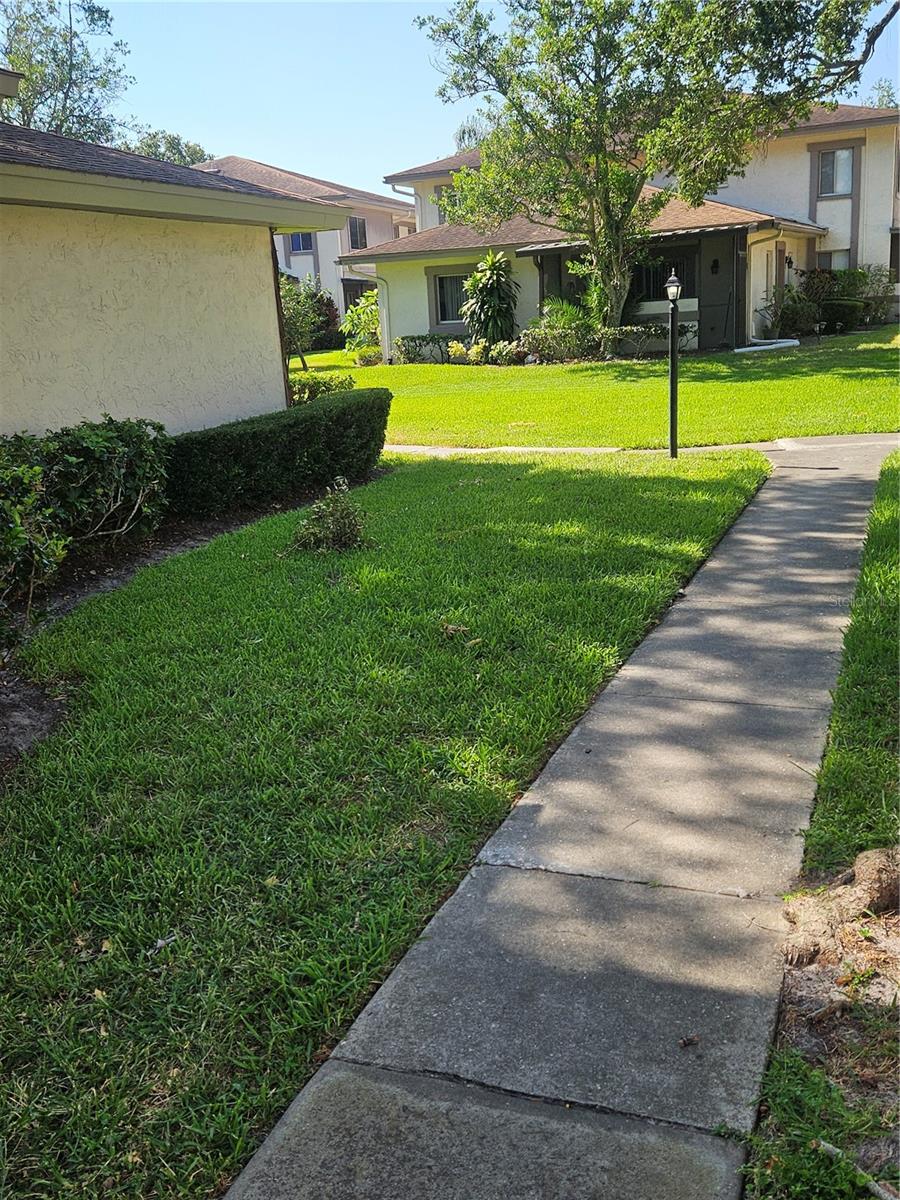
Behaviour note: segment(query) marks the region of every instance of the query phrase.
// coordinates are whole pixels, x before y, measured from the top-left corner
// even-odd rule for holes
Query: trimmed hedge
[[[169,511],[182,516],[208,515],[239,507],[256,507],[332,484],[338,476],[357,481],[372,472],[383,448],[391,395],[388,389],[372,388],[325,395],[304,405],[173,437],[168,470]]]

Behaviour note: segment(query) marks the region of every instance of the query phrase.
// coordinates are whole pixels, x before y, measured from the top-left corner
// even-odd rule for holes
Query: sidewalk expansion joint
[[[725,1135],[716,1130],[692,1123],[657,1117],[591,1102],[520,1091],[455,1073],[419,1068],[398,1067],[380,1062],[343,1055],[338,1046],[332,1053],[329,1060],[400,1076],[429,1078],[451,1083],[477,1088],[488,1093],[541,1104],[603,1115],[620,1117],[678,1131],[688,1131],[709,1137],[725,1139]]]
[[[578,871],[521,862],[490,860],[477,857],[473,869],[483,867],[526,871],[599,881],[638,885],[657,890],[674,890],[705,895],[715,896],[738,901],[750,900],[783,904],[783,895],[760,892],[750,892],[740,889],[710,889],[638,878]]]

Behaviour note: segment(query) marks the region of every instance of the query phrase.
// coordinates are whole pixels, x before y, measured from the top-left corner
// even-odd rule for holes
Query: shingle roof
[[[414,206],[398,197],[388,197],[349,186],[331,182],[238,156],[225,156],[194,165],[194,170],[214,177],[216,173],[303,199],[313,199],[339,204],[355,201],[362,203],[372,203],[397,210],[414,212]]]
[[[480,152],[476,149],[458,153],[424,164],[385,176],[385,183],[401,182],[405,180],[438,176],[457,170],[464,166],[476,168],[480,165]]]
[[[835,107],[816,106],[808,119],[792,129],[784,130],[785,135],[811,130],[817,130],[850,125],[881,124],[898,120],[898,109],[856,105],[840,104]],[[480,163],[480,152],[476,149],[452,155],[385,176],[385,182],[389,183],[440,176],[458,170],[463,166],[477,168]]]
[[[525,217],[515,217],[486,234],[467,225],[444,224],[395,240],[344,255],[341,260],[419,256],[506,246],[572,244],[571,236],[555,229],[551,226],[534,222]],[[764,223],[781,223],[815,232],[821,227],[797,219],[709,200],[694,208],[674,197],[651,223],[651,232],[658,237],[667,237],[679,233],[694,233],[704,230],[743,228]],[[647,185],[646,193],[656,193],[660,189]]]
[[[80,141],[0,121],[0,162],[56,170],[93,174],[145,182],[201,188],[222,193],[235,193],[284,200],[286,194],[222,175],[203,174],[187,167],[169,163],[109,147]]]

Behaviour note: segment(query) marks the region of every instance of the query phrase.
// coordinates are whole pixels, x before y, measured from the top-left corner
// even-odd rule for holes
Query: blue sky
[[[216,155],[237,154],[350,185],[385,192],[382,175],[453,152],[453,133],[471,106],[442,104],[434,95],[440,79],[427,37],[413,26],[415,15],[443,10],[441,6],[403,0],[331,0],[327,3],[265,2],[127,2],[111,3],[115,34],[130,46],[129,71],[137,80],[124,99],[121,109],[143,124],[176,132],[200,143]],[[898,58],[897,19],[881,40],[864,76],[863,92],[879,76],[895,77]]]

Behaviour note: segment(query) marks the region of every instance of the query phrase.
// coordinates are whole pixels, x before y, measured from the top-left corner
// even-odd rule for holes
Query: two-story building
[[[339,256],[404,237],[416,229],[414,206],[396,195],[390,197],[335,183],[237,156],[226,156],[197,164],[198,170],[239,180],[296,198],[336,204],[348,210],[346,222],[340,229],[305,233],[275,235],[275,247],[280,270],[301,279],[309,275],[319,278],[323,287],[331,294],[341,315],[367,290],[375,286],[373,265],[362,259],[343,265]]]
[[[763,144],[742,175],[732,177],[697,208],[673,198],[652,224],[651,248],[658,264],[637,268],[632,292],[640,318],[653,319],[667,312],[661,284],[673,267],[683,282],[682,311],[684,321],[697,321],[699,349],[744,345],[765,331],[761,308],[800,271],[815,266],[838,268],[870,263],[897,266],[899,210],[897,109],[843,105],[816,109],[807,121]],[[547,295],[576,295],[581,282],[570,275],[566,263],[578,255],[578,245],[553,229],[519,216],[485,235],[469,227],[446,223],[436,200],[462,166],[478,167],[479,151],[468,151],[385,176],[385,183],[410,190],[415,206],[416,232],[405,239],[368,245],[365,258],[376,266],[385,354],[396,336],[429,332],[463,336],[466,328],[459,318],[463,282],[488,246],[506,251],[520,286],[517,317],[520,329],[536,317]],[[340,261],[351,267],[361,255],[350,251]],[[662,177],[650,185],[666,185]]]

